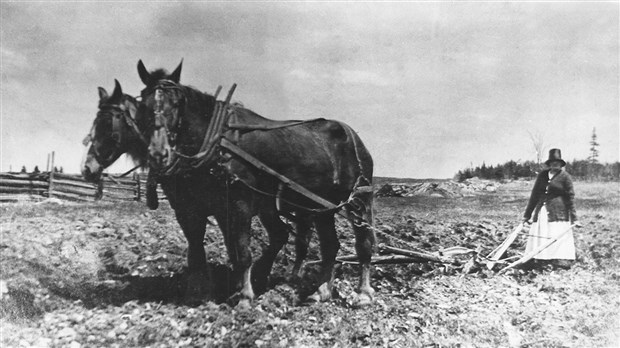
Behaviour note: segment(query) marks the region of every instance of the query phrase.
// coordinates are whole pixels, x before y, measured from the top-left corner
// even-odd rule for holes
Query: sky
[[[619,2],[228,2],[52,1],[12,2],[1,1],[0,171],[46,167],[48,153],[55,151],[55,164],[70,173],[78,173],[85,149],[81,142],[90,129],[97,110],[99,85],[111,92],[117,78],[127,94],[137,95],[143,87],[135,67],[141,58],[148,69],[165,68],[171,71],[183,60],[181,82],[212,94],[220,84],[226,92],[233,83],[238,83],[234,98],[261,115],[273,119],[308,119],[322,117],[344,121],[357,131],[374,158],[375,175],[408,178],[448,178],[470,166],[537,159],[530,134],[542,137],[546,148],[561,148],[564,160],[587,159],[594,128],[599,145],[599,162],[620,161],[619,34]],[[123,157],[109,171],[117,174],[132,166]]]

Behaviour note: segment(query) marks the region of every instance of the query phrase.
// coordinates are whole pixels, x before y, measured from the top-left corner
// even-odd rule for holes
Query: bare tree
[[[539,166],[542,160],[547,146],[544,141],[544,135],[540,132],[532,132],[528,131],[528,133],[532,142],[536,155],[536,162]]]

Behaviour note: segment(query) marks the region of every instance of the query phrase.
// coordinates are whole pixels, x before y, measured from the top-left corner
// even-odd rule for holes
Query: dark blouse
[[[543,205],[545,205],[548,213],[548,222],[563,221],[577,221],[576,211],[574,205],[574,192],[572,180],[569,174],[564,170],[562,170],[549,180],[549,170],[544,170],[538,175],[533,188],[528,205],[524,214],[524,218],[530,219],[534,211],[533,221],[538,221],[538,215]]]

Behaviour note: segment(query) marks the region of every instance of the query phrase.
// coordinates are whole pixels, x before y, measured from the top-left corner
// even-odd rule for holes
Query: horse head
[[[185,86],[179,83],[182,66],[182,61],[173,72],[169,73],[162,68],[149,73],[140,59],[138,63],[138,73],[145,87],[141,92],[142,101],[145,106],[144,110],[154,127],[151,131],[148,149],[150,168],[160,172],[165,169],[171,167],[180,156],[197,151],[199,143],[203,136],[213,107],[215,103],[215,98],[198,91],[191,87]]]
[[[87,180],[94,182],[99,180],[104,169],[114,163],[122,154],[127,153],[135,162],[146,163],[146,142],[139,129],[144,127],[141,121],[140,127],[136,121],[137,111],[140,105],[136,99],[123,93],[120,83],[116,79],[114,91],[110,94],[103,88],[99,86],[99,103],[97,115],[90,132],[83,141],[84,145],[88,147],[81,171],[83,176]]]

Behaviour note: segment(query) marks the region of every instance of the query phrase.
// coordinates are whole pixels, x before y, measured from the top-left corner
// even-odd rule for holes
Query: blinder
[[[112,129],[110,137],[114,142],[115,147],[117,151],[122,146],[123,140],[123,121],[125,122],[125,126],[129,126],[133,128],[132,124],[133,120],[129,114],[128,116],[128,109],[123,105],[118,106],[116,105],[100,105],[101,110],[98,113],[90,133],[83,139],[83,144],[86,146],[95,139],[95,132],[96,124],[104,117],[111,117]],[[107,158],[103,159],[97,148],[95,146],[94,151],[96,160],[101,163],[106,163],[111,162],[114,156],[114,152]],[[142,138],[141,134],[137,135]]]

